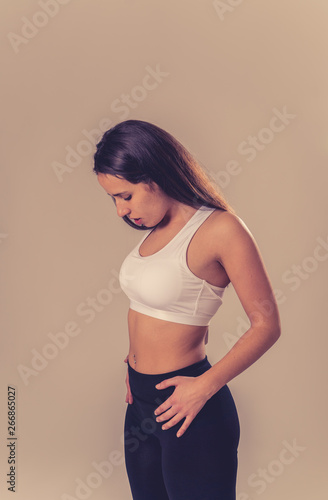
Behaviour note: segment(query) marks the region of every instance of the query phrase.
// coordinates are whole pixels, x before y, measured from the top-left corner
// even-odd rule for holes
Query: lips
[[[134,223],[138,225],[142,225],[141,218],[136,218],[138,219],[132,219]]]

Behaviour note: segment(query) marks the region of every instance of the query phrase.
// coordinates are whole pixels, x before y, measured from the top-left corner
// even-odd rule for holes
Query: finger
[[[174,416],[177,412],[171,406],[171,408],[164,413],[163,413],[158,417],[156,419],[157,422],[161,422],[169,419]]]
[[[172,427],[181,421],[184,416],[183,414],[177,413],[176,415],[167,422],[166,421],[162,427],[163,430],[166,430]]]
[[[176,377],[174,377],[167,379],[164,380],[155,386],[157,390],[158,389],[160,390],[172,386],[176,386],[179,382],[180,377],[178,376]]]
[[[187,416],[183,424],[182,425],[179,429],[176,435],[177,435],[178,438],[182,436],[186,431],[193,420],[193,418],[189,416]]]
[[[126,383],[127,388],[127,392],[125,402],[131,404],[133,403],[133,398],[129,382],[129,373],[127,372],[125,381]]]
[[[171,400],[169,397],[165,402],[158,407],[154,412],[155,415],[158,415],[171,408],[172,405]]]
[[[128,385],[128,403],[131,404],[133,403],[133,398],[132,393],[130,387],[130,385]]]
[[[128,388],[126,395],[125,402],[131,404],[133,403],[133,397],[131,392]]]
[[[133,402],[133,397],[131,392],[129,390],[126,395],[126,397],[125,402],[129,404],[132,404]]]
[[[127,389],[126,393],[125,402],[128,403],[129,401],[129,388],[127,382],[126,383]]]
[[[127,390],[125,402],[131,404],[132,404],[133,400],[132,393],[130,388],[128,376],[126,378],[126,382]]]

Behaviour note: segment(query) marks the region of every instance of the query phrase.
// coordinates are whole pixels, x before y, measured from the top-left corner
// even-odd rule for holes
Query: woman
[[[133,499],[138,500],[230,500],[236,499],[237,454],[240,432],[237,410],[227,383],[253,363],[273,345],[280,335],[279,313],[268,276],[254,238],[244,223],[216,189],[191,155],[173,136],[151,123],[137,120],[128,120],[118,124],[106,132],[97,146],[94,169],[100,184],[115,203],[118,215],[134,229],[147,230],[139,243],[124,260],[120,272],[120,285],[130,299],[128,318],[130,348],[126,361],[128,365],[125,428],[125,461]],[[230,282],[233,286],[250,321],[250,327],[223,358],[211,367],[205,352],[209,323],[221,304],[224,291]]]

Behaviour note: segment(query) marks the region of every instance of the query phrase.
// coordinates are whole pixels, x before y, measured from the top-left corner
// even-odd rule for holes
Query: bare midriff
[[[187,325],[166,321],[148,316],[133,310],[129,308],[128,315],[128,324],[130,345],[129,352],[129,363],[132,368],[139,372],[147,374],[158,374],[173,371],[185,367],[202,360],[205,356],[205,337],[208,327],[204,326]]]

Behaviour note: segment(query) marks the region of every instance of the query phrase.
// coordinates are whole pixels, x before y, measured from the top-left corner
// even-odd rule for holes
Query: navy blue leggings
[[[237,458],[240,430],[237,410],[229,388],[225,385],[209,399],[182,436],[178,439],[176,435],[184,420],[167,430],[160,429],[164,422],[156,423],[154,410],[167,399],[175,391],[175,386],[162,390],[155,389],[155,385],[161,381],[179,375],[197,377],[212,367],[206,356],[203,360],[181,369],[167,373],[154,375],[139,373],[128,364],[129,380],[134,402],[127,407],[124,426],[125,448],[125,461],[132,494],[134,500],[235,500],[236,496]]]

